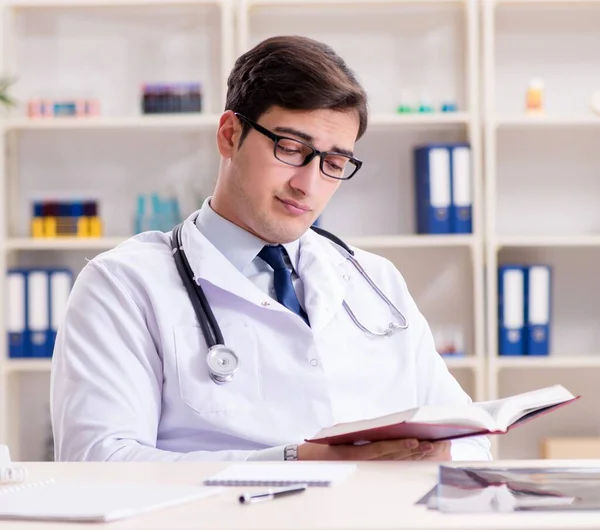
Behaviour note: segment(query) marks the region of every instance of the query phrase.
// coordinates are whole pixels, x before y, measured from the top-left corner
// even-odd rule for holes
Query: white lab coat
[[[389,309],[339,251],[328,241],[310,230],[301,237],[298,273],[303,282],[305,305],[312,327],[272,299],[246,278],[203,236],[190,218],[186,222],[181,236],[187,257],[211,304],[228,346],[233,347],[240,359],[240,367],[232,383],[219,386],[210,380],[205,359],[207,348],[186,291],[177,272],[170,247],[170,234],[154,232],[139,235],[90,261],[77,278],[68,305],[65,320],[58,333],[51,376],[51,409],[57,460],[246,460],[258,450],[303,441],[325,426],[390,413],[424,404],[456,404],[470,401],[435,350],[429,327],[409,294],[403,278],[388,260],[357,249],[356,257],[387,296],[394,301],[407,318],[410,327],[387,338],[368,337],[353,324],[341,303],[346,300],[361,321],[372,330],[386,328],[392,317]],[[452,458],[464,460],[489,459],[489,441],[483,437],[453,442]]]

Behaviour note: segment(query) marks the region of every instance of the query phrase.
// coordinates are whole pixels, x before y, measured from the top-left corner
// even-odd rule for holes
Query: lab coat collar
[[[254,304],[263,305],[268,296],[264,293],[243,275],[233,263],[196,227],[195,220],[198,212],[194,212],[184,223],[181,232],[182,244],[189,263],[194,275],[194,279],[198,284],[201,279],[220,289],[229,292]]]
[[[309,317],[313,333],[317,334],[327,326],[343,304],[346,290],[351,277],[348,269],[349,263],[346,256],[341,253],[330,241],[309,229],[300,239],[300,250],[298,264],[299,275],[303,283],[305,310]]]
[[[312,333],[318,333],[330,322],[343,302],[349,278],[346,258],[327,240],[309,229],[298,241],[298,251],[294,256],[290,255],[292,262],[297,261],[296,270],[303,284],[305,310],[309,316]],[[195,281],[203,280],[221,289],[269,310],[289,311],[277,303],[264,304],[271,301],[269,297],[244,276],[196,227],[195,220],[198,212],[194,212],[184,223],[182,230],[182,243],[194,275]],[[305,326],[299,318],[299,325]]]

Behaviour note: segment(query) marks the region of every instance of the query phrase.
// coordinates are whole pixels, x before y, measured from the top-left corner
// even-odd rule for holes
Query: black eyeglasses
[[[236,116],[247,123],[253,128],[270,139],[274,142],[274,155],[276,159],[288,165],[296,167],[302,167],[308,165],[317,155],[320,159],[320,169],[322,173],[329,177],[340,180],[348,180],[362,167],[362,161],[350,156],[341,153],[333,152],[323,152],[300,140],[284,136],[277,135],[253,121],[238,113],[235,113]]]

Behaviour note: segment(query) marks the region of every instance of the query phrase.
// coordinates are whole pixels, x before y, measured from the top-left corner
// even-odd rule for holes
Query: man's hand
[[[411,460],[446,461],[451,459],[451,443],[447,441],[430,443],[431,442],[420,442],[414,439],[374,442],[362,445],[345,445],[331,446],[312,443],[305,443],[298,446],[298,460],[345,460],[354,461],[377,460]]]

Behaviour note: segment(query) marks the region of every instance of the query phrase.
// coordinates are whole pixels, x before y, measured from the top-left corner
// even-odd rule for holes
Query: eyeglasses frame
[[[333,151],[321,151],[309,144],[301,140],[287,136],[278,135],[243,115],[234,111],[235,116],[242,121],[245,122],[258,132],[271,139],[274,143],[274,149],[273,153],[276,159],[285,164],[295,167],[306,167],[317,155],[320,159],[319,166],[322,173],[328,177],[338,180],[349,180],[361,169],[363,162],[357,158],[349,156],[346,154]],[[307,147],[311,151],[300,165],[290,164],[277,157],[277,145],[280,140],[291,140],[299,143]],[[347,159],[355,165],[354,171],[347,177],[338,177],[330,175],[323,168],[325,158],[330,155],[341,156]]]

